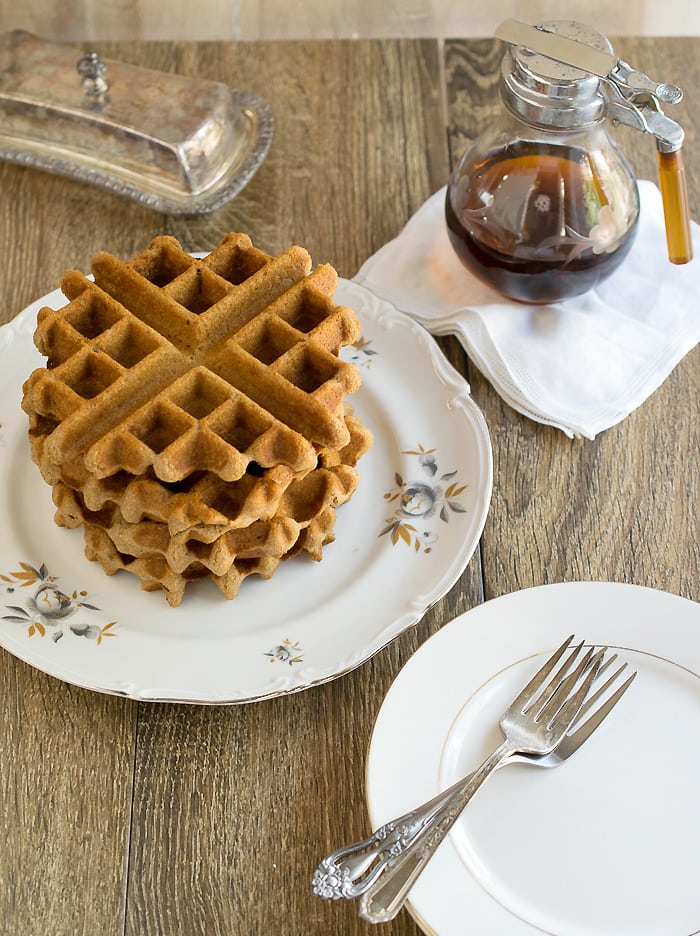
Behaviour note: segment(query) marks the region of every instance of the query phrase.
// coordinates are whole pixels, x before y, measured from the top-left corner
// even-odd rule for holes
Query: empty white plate
[[[700,931],[700,819],[696,802],[700,761],[700,605],[686,599],[642,587],[608,583],[567,583],[529,589],[489,601],[448,624],[416,652],[393,684],[378,715],[368,760],[367,791],[373,828],[419,804],[473,769],[500,743],[499,716],[550,653],[570,632],[589,643],[612,645],[639,675],[607,720],[569,761],[553,770],[513,763],[498,771],[477,793],[411,892],[409,908],[426,933],[442,935],[524,936],[542,932],[559,936],[689,936]]]

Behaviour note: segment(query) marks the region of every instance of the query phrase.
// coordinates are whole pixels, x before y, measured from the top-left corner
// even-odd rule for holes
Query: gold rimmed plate
[[[361,482],[351,501],[338,510],[334,542],[326,547],[320,564],[300,555],[282,565],[269,581],[248,577],[236,599],[227,602],[210,582],[192,583],[181,606],[170,609],[161,593],[143,593],[135,577],[121,572],[110,578],[84,557],[82,531],[56,527],[51,493],[30,458],[26,417],[20,407],[22,381],[43,361],[31,342],[37,311],[43,305],[63,305],[59,290],[36,301],[0,331],[0,644],[11,653],[53,676],[90,689],[141,699],[221,704],[253,701],[304,689],[352,670],[414,623],[452,586],[472,556],[483,528],[491,496],[492,462],[488,429],[465,381],[446,360],[431,336],[420,326],[357,284],[342,280],[335,299],[353,308],[363,324],[362,338],[342,353],[362,370],[362,388],[349,399],[355,411],[374,433],[374,445],[360,463]]]
[[[471,802],[413,888],[408,906],[425,932],[431,936],[461,936],[467,928],[484,936],[625,936],[690,936],[700,931],[700,898],[696,884],[700,870],[696,792],[700,755],[692,740],[700,729],[700,605],[678,596],[634,585],[599,582],[575,582],[531,588],[488,601],[447,624],[412,656],[393,684],[380,711],[372,737],[367,770],[367,795],[373,828],[427,800],[476,767],[499,743],[498,717],[550,653],[571,632],[590,643],[610,645],[639,675],[613,712],[574,756],[553,770],[515,763],[497,772]],[[405,724],[411,724],[410,741],[406,740]]]

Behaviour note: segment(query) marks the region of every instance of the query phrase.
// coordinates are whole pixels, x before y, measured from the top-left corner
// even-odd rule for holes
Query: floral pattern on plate
[[[101,610],[86,601],[87,593],[74,591],[69,596],[58,584],[57,577],[51,575],[44,563],[38,568],[20,561],[20,570],[8,573],[0,573],[0,590],[7,596],[21,595],[20,589],[30,589],[21,605],[6,605],[6,609],[12,613],[3,615],[1,619],[25,626],[27,637],[50,635],[53,642],[57,643],[64,635],[66,626],[73,636],[96,640],[98,647],[106,638],[116,636],[113,630],[117,622],[113,621],[101,626],[87,622],[77,613],[82,610],[95,611]]]
[[[374,444],[360,463],[361,480],[351,502],[338,510],[335,542],[329,545],[320,564],[304,558],[283,563],[268,583],[251,575],[234,602],[226,602],[208,582],[195,583],[181,607],[173,609],[159,595],[142,592],[135,577],[120,573],[108,578],[97,564],[86,561],[81,531],[56,527],[51,493],[30,458],[26,416],[21,408],[22,386],[32,369],[45,363],[31,341],[39,308],[65,302],[59,290],[40,298],[0,330],[0,487],[0,630],[0,645],[30,665],[75,685],[145,701],[176,701],[203,704],[239,704],[295,692],[325,682],[354,669],[412,625],[454,584],[475,550],[488,511],[492,482],[491,448],[487,425],[470,395],[468,383],[450,365],[427,330],[357,284],[340,279],[335,299],[356,311],[364,338],[342,352],[362,369],[362,385],[349,401],[353,410],[374,433]],[[393,548],[390,534],[379,536],[386,516],[408,532],[411,545]]]
[[[372,340],[362,336],[350,346],[351,349],[346,358],[358,367],[369,368],[372,363],[372,358],[378,353],[372,346]]]
[[[282,642],[264,654],[269,658],[269,662],[280,662],[292,665],[303,661],[303,651],[298,641],[292,643],[287,637]]]
[[[385,501],[395,505],[394,514],[386,520],[386,525],[378,536],[389,535],[393,546],[402,541],[417,552],[430,553],[438,537],[433,522],[435,518],[447,524],[451,513],[466,513],[466,508],[458,499],[467,489],[468,485],[456,480],[458,469],[440,473],[435,448],[426,449],[420,443],[416,450],[404,450],[402,454],[416,457],[424,479],[406,481],[400,473],[395,473],[395,486],[384,494]]]

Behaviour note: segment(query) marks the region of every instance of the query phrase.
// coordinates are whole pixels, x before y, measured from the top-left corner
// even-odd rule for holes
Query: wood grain
[[[3,933],[11,934],[48,932],[69,936],[76,933],[122,933],[127,881],[125,856],[128,845],[135,735],[136,704],[96,694],[64,684],[37,671],[2,651],[0,662],[0,701],[3,729],[0,744],[0,819],[5,836],[0,853],[0,873],[4,882],[1,913]]]
[[[364,800],[365,760],[373,724],[391,681],[416,649],[451,618],[488,598],[526,586],[577,578],[628,581],[700,599],[698,538],[700,360],[697,348],[682,361],[659,390],[627,419],[590,442],[535,424],[506,406],[452,338],[439,340],[450,360],[467,378],[489,425],[494,451],[494,496],[479,550],[453,589],[413,628],[353,672],[305,692],[252,705],[221,707],[139,704],[92,693],[58,682],[0,651],[0,686],[3,726],[0,744],[0,814],[7,839],[0,853],[2,931],[9,936],[44,933],[113,936],[330,936],[368,936],[377,930],[358,921],[356,905],[312,898],[309,879],[318,860],[331,849],[370,832]],[[99,51],[135,63],[224,81],[266,95],[276,117],[276,131],[269,157],[248,187],[233,202],[209,216],[185,218],[162,217],[107,192],[0,162],[1,227],[4,263],[0,286],[0,320],[7,321],[29,301],[56,286],[65,267],[87,268],[97,246],[128,257],[159,232],[175,233],[189,249],[209,249],[229,230],[245,230],[265,249],[276,251],[295,241],[307,245],[316,262],[329,261],[346,277],[399,230],[424,199],[447,180],[450,165],[500,108],[496,86],[501,47],[490,39],[446,42],[424,41],[326,41],[299,43],[102,43]],[[654,75],[692,87],[698,76],[698,39],[621,41],[622,54]],[[690,99],[679,116],[688,131],[687,162],[693,212],[698,217],[698,110]],[[639,136],[631,151],[640,175],[654,172],[653,144]],[[419,929],[405,910],[381,931],[389,936],[419,936]]]
[[[40,673],[3,652],[0,661],[0,692],[3,726],[0,754],[0,813],[7,840],[0,850],[0,869],[5,885],[0,912],[3,932],[9,934],[50,932],[67,936],[82,933],[123,933],[127,888],[127,870],[137,710],[136,703],[80,690]],[[85,270],[99,240],[121,255],[131,254],[136,230],[139,242],[160,231],[164,222],[155,214],[106,192],[31,169],[0,163],[1,237],[6,255],[0,286],[0,321],[8,321],[26,304],[58,286],[62,272],[72,266]]]

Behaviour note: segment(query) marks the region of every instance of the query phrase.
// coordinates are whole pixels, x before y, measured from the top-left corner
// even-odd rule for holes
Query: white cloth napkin
[[[681,266],[668,262],[660,190],[651,182],[639,181],[641,212],[635,243],[621,267],[600,286],[581,296],[546,306],[510,302],[472,276],[461,264],[448,241],[444,218],[444,188],[429,198],[395,238],[366,261],[354,279],[417,320],[434,334],[456,334],[479,369],[514,409],[538,422],[558,427],[570,436],[579,435],[590,438],[625,418],[663,382],[683,356],[700,341],[700,263],[696,260]],[[700,251],[700,227],[691,221],[695,255]]]

